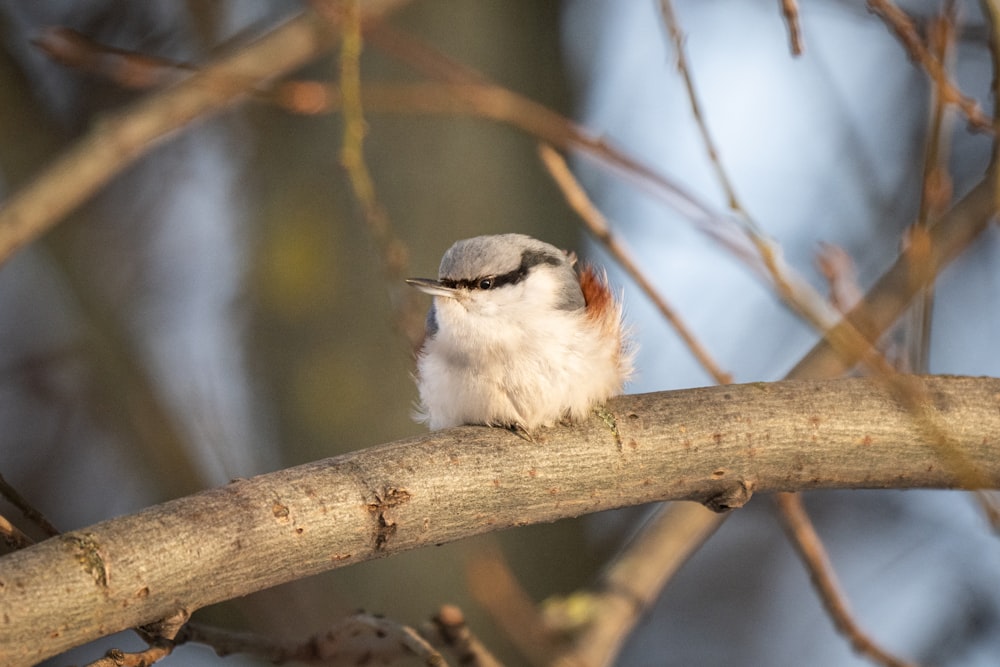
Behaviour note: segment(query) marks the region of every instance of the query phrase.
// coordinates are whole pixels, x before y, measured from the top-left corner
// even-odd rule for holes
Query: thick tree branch
[[[615,420],[613,429],[604,418],[547,431],[542,442],[530,443],[502,429],[462,427],[393,443],[233,483],[54,538],[0,558],[0,665],[28,665],[98,637],[341,566],[503,528],[560,519],[623,506],[668,499],[697,500],[717,509],[740,506],[754,492],[833,488],[953,488],[960,477],[941,463],[936,443],[928,442],[908,411],[866,379],[817,382],[804,381],[717,387],[614,398],[608,407]],[[1000,378],[929,377],[925,381],[933,412],[990,486],[1000,487]]]

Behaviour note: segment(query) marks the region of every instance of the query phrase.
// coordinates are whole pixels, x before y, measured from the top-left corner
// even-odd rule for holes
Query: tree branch
[[[716,387],[620,397],[608,403],[614,426],[603,419],[545,431],[542,443],[529,443],[500,428],[462,427],[388,444],[229,484],[48,540],[0,559],[0,665],[28,665],[101,636],[345,565],[504,528],[571,517],[607,509],[667,499],[694,499],[718,510],[741,506],[752,493],[830,488],[954,488],[961,477],[941,463],[936,443],[926,441],[911,413],[866,379],[818,382],[801,381]],[[927,377],[925,381],[933,413],[991,487],[1000,487],[1000,378]]]
[[[307,10],[234,53],[219,59],[174,85],[144,98],[122,111],[109,115],[95,125],[90,132],[54,161],[37,178],[4,201],[0,207],[0,265],[20,248],[42,234],[90,197],[122,170],[179,129],[227,109],[254,92],[262,85],[304,64],[332,46],[338,38],[327,20]],[[407,0],[380,0],[365,2],[363,20],[374,20],[403,4]]]

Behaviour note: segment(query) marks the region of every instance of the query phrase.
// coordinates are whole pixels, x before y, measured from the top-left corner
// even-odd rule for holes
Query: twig
[[[781,0],[782,13],[788,30],[790,50],[793,56],[800,56],[804,51],[797,0]]]
[[[725,515],[712,512],[695,503],[669,503],[658,508],[656,512],[639,530],[636,537],[606,569],[592,593],[586,594],[584,626],[570,649],[555,662],[558,667],[579,664],[595,667],[612,664],[625,640],[659,596],[664,586],[680,567],[724,521]],[[581,594],[574,594],[572,604],[579,607]]]
[[[376,95],[383,94],[382,111],[419,111],[431,113],[467,113],[510,124],[561,150],[575,150],[606,168],[611,168],[642,187],[692,221],[700,230],[714,238],[728,239],[737,255],[744,250],[743,259],[754,258],[753,249],[746,245],[733,218],[715,210],[681,185],[585,130],[567,118],[536,102],[496,84],[480,73],[448,57],[427,44],[380,21],[366,27],[365,35],[372,45],[435,81],[437,83],[365,87],[365,107],[374,108]]]
[[[455,659],[456,664],[466,667],[502,667],[502,663],[493,655],[471,631],[461,610],[453,605],[444,605],[423,630],[422,634],[434,644],[447,650]]]
[[[0,495],[22,512],[25,518],[29,520],[39,527],[48,536],[53,536],[58,535],[60,531],[38,510],[29,502],[0,475]]]
[[[865,297],[858,283],[856,267],[849,254],[840,246],[830,243],[822,242],[817,250],[815,261],[817,267],[829,286],[830,290],[830,303],[841,313],[847,313]]]
[[[171,655],[175,647],[173,642],[163,640],[142,651],[132,653],[128,653],[118,649],[110,649],[102,658],[90,663],[85,667],[147,667]]]
[[[800,494],[778,493],[775,497],[782,523],[791,542],[802,559],[824,606],[838,631],[848,639],[855,651],[886,667],[913,667],[913,663],[898,659],[881,648],[863,631],[853,618],[822,544],[804,508]]]
[[[980,5],[988,27],[989,45],[993,68],[993,77],[991,83],[991,90],[994,101],[1000,100],[1000,0],[980,0]],[[978,492],[978,499],[986,517],[995,532],[1000,533],[1000,494],[983,492]],[[1000,168],[994,172],[994,209],[1000,212]],[[1000,164],[1000,141],[994,138],[992,164]],[[1000,128],[1000,105],[994,102],[994,123]]]
[[[338,19],[341,27],[341,46],[339,58],[339,82],[342,104],[342,114],[344,121],[344,133],[341,151],[341,162],[347,171],[351,185],[378,239],[383,240],[388,236],[388,222],[377,200],[373,181],[364,156],[364,137],[367,131],[361,100],[360,59],[363,46],[361,34],[361,0],[347,0],[343,5],[342,15],[331,14],[335,26]]]
[[[941,81],[940,91],[946,102],[957,106],[967,118],[970,126],[976,130],[994,133],[994,122],[983,113],[978,103],[974,98],[964,95],[948,76],[943,64],[925,45],[916,27],[910,17],[891,0],[868,0],[867,5],[870,11],[879,16],[904,47],[911,59],[921,66],[933,80]]]
[[[549,664],[561,647],[562,639],[548,628],[533,601],[524,590],[504,559],[496,552],[476,557],[467,568],[467,577],[469,590],[474,599],[488,612],[494,621],[530,664],[541,665]]]
[[[366,26],[365,36],[372,45],[387,53],[433,80],[450,82],[455,84],[474,85],[492,85],[492,81],[479,71],[452,58],[425,42],[414,37],[408,33],[397,29],[388,23],[380,22]]]
[[[689,218],[696,227],[725,247],[753,270],[766,272],[753,245],[748,243],[735,220],[719,213],[674,182],[599,139],[591,136],[566,118],[520,95],[491,83],[479,73],[449,59],[428,46],[380,23],[363,24],[364,35],[375,45],[429,75],[446,79],[449,83],[393,84],[365,84],[361,86],[362,107],[373,112],[392,112],[469,114],[509,124],[563,150],[575,149],[596,160],[602,165],[619,171]],[[259,85],[247,91],[248,96],[269,101],[295,113],[329,113],[341,109],[344,103],[342,87],[319,82],[294,81],[273,83],[269,88]],[[97,50],[109,48],[87,41],[87,48]],[[179,66],[163,60],[157,60],[157,66],[167,67]],[[317,0],[317,4],[324,6],[329,3]]]
[[[985,491],[981,490],[976,492],[978,502],[987,520],[995,533],[1000,533],[1000,495],[995,491]]]
[[[35,542],[5,518],[7,517],[0,515],[0,539],[12,550],[18,550],[29,546]]]
[[[930,257],[928,225],[944,211],[952,199],[952,182],[947,170],[948,152],[949,106],[946,102],[944,91],[949,61],[956,37],[957,16],[954,1],[948,1],[943,9],[941,15],[933,18],[929,26],[929,48],[932,56],[942,63],[940,74],[931,77],[932,91],[931,116],[925,150],[921,196],[917,220],[907,239],[906,249],[911,255],[911,264],[916,272],[927,272]],[[920,276],[914,278],[926,285],[915,299],[904,327],[903,371],[923,374],[928,368],[934,298],[933,284]]]
[[[989,224],[995,214],[996,170],[992,167],[980,182],[929,228],[931,257],[929,274],[923,274],[926,280],[933,280],[942,269],[962,253]],[[877,340],[905,311],[921,284],[914,284],[909,255],[903,251],[892,266],[877,280],[861,303],[846,316],[844,321],[863,334],[867,340]],[[840,351],[836,351],[829,340],[823,339],[794,368],[788,377],[836,377],[846,372],[861,359],[854,351],[846,359]]]
[[[378,249],[392,297],[397,327],[406,338],[415,354],[422,344],[425,331],[424,307],[416,291],[403,287],[403,280],[408,274],[408,249],[395,233],[388,215],[378,199],[374,182],[364,156],[364,139],[367,129],[362,102],[360,59],[363,47],[362,30],[362,4],[360,0],[350,0],[342,3],[320,2],[316,4],[334,27],[340,25],[342,38],[339,59],[339,87],[344,127],[341,162],[347,173],[349,182],[360,207],[369,232]]]
[[[340,620],[325,632],[301,641],[273,640],[254,633],[240,632],[194,623],[187,624],[178,638],[178,643],[195,642],[211,646],[220,657],[238,653],[251,655],[274,663],[297,662],[320,665],[341,664],[391,664],[404,659],[419,658],[429,667],[441,667],[447,664],[442,656],[413,629],[392,620],[364,613],[359,613]]]
[[[732,383],[732,376],[721,369],[690,330],[679,315],[659,292],[638,266],[625,246],[612,231],[606,219],[591,201],[568,167],[563,157],[548,144],[542,143],[539,147],[539,154],[549,173],[561,190],[568,204],[578,215],[591,234],[602,244],[653,303],[677,333],[693,355],[718,384]]]
[[[892,373],[892,369],[875,346],[850,324],[844,325],[839,313],[805,280],[783,262],[781,248],[767,236],[738,200],[703,117],[700,102],[691,77],[684,51],[684,39],[670,0],[660,0],[661,12],[668,27],[678,59],[678,67],[684,81],[690,106],[717,177],[729,201],[730,208],[735,211],[743,233],[756,252],[765,269],[768,277],[782,301],[826,338],[837,353],[845,357],[855,356],[876,373]],[[839,320],[843,324],[835,328]]]
[[[989,48],[992,60],[993,70],[993,77],[991,83],[991,90],[994,101],[1000,100],[1000,0],[980,0],[980,4],[989,29]],[[995,208],[1000,211],[1000,168],[993,173],[996,180],[995,186]],[[1000,164],[1000,142],[995,137],[993,145],[993,151],[992,164]],[[995,102],[993,123],[1000,128],[1000,105]]]
[[[684,47],[685,38],[677,19],[672,0],[660,0],[660,9],[672,41],[677,60],[677,67],[685,87],[692,113],[717,179],[723,190],[729,207],[741,215],[745,215],[745,210],[741,205],[719,155],[718,149],[709,131],[701,108],[701,104],[691,76]]]
[[[65,27],[53,27],[42,31],[32,42],[52,59],[69,68],[106,78],[125,88],[142,90],[178,81],[184,76],[194,71],[194,67],[188,64],[111,47],[97,42],[73,29]]]

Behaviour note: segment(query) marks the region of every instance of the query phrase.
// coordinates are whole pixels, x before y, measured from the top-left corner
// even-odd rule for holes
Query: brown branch
[[[348,179],[369,233],[378,249],[386,279],[392,293],[396,327],[408,341],[411,350],[415,355],[423,343],[425,329],[425,306],[418,292],[405,286],[404,279],[409,273],[408,249],[396,234],[388,214],[378,199],[374,182],[364,156],[364,139],[368,129],[363,110],[360,62],[363,45],[362,32],[363,24],[362,3],[358,0],[350,0],[339,7],[340,3],[335,3],[333,8],[323,12],[333,27],[341,27],[341,48],[339,58],[339,88],[344,126],[341,153],[341,162],[347,173]],[[320,7],[326,7],[329,3],[321,2]]]
[[[440,647],[454,657],[456,664],[466,667],[502,667],[502,663],[493,655],[471,631],[461,610],[453,605],[443,605],[431,622],[424,627],[421,634],[434,645]]]
[[[890,368],[881,355],[858,331],[848,324],[833,329],[840,316],[796,271],[784,263],[780,246],[768,237],[739,201],[720,159],[704,118],[684,51],[684,38],[670,0],[661,0],[660,8],[677,53],[678,65],[692,112],[716,175],[727,197],[729,207],[736,213],[741,231],[756,253],[756,261],[751,263],[751,268],[762,265],[779,298],[796,313],[828,339],[832,347],[844,356],[855,355],[875,372],[891,372]]]
[[[672,0],[659,0],[660,11],[672,41],[677,61],[677,68],[685,87],[687,98],[702,140],[718,181],[726,197],[728,206],[733,210],[741,214],[745,214],[745,210],[740,203],[728,174],[722,164],[718,149],[709,131],[694,84],[690,71],[684,46],[685,38],[674,10]]]
[[[797,0],[781,0],[781,5],[782,13],[788,30],[790,51],[793,56],[801,56],[804,50],[801,27],[799,20],[799,13]]]
[[[31,41],[51,59],[69,68],[107,79],[124,88],[141,90],[160,86],[180,80],[186,74],[195,70],[191,65],[170,60],[115,48],[99,43],[73,29],[59,26],[47,29]]]
[[[660,293],[635,262],[626,246],[612,231],[607,221],[587,195],[568,167],[562,156],[546,143],[540,145],[540,155],[544,165],[561,190],[567,202],[576,213],[589,231],[608,251],[619,265],[654,304],[664,318],[676,332],[694,357],[719,385],[732,383],[732,376],[721,369],[680,316]]]
[[[148,667],[168,656],[173,652],[175,645],[167,640],[157,643],[142,651],[130,653],[117,649],[110,649],[101,659],[88,663],[87,667]]]
[[[835,244],[821,242],[814,260],[818,270],[828,284],[830,293],[829,299],[834,308],[841,313],[846,313],[863,300],[864,294],[858,283],[856,266],[847,251]]]
[[[541,447],[499,428],[467,427],[446,430],[233,483],[50,539],[0,558],[0,606],[5,615],[0,628],[0,665],[28,665],[100,636],[338,567],[508,527],[550,521],[623,506],[670,499],[697,500],[718,511],[743,505],[752,493],[827,488],[954,488],[963,478],[941,462],[936,443],[928,442],[908,411],[867,379],[739,385],[620,397],[608,402],[609,418],[545,431]],[[924,380],[934,400],[934,415],[993,489],[1000,487],[1000,379],[929,377]]]
[[[530,665],[548,665],[564,640],[548,627],[543,616],[500,554],[488,552],[472,560],[467,568],[468,589],[475,600],[488,613],[495,624],[526,660]]]
[[[122,111],[109,115],[95,125],[91,131],[53,162],[30,183],[5,200],[0,208],[0,263],[64,218],[70,212],[87,200],[118,173],[173,133],[195,121],[219,113],[252,94],[261,84],[288,72],[331,48],[336,38],[327,21],[309,11],[292,19],[245,47],[208,65],[179,83],[139,101]],[[401,4],[406,0],[380,0],[365,3],[365,17],[377,17]]]
[[[574,665],[598,666],[611,664],[634,627],[653,604],[670,578],[722,523],[725,515],[712,512],[695,503],[669,503],[659,508],[641,529],[634,541],[607,568],[587,600],[588,614],[585,631],[580,634],[572,648],[561,656],[555,664],[559,667]]]
[[[906,240],[906,249],[911,255],[911,263],[915,271],[926,271],[930,252],[927,228],[931,220],[940,217],[952,200],[953,183],[947,169],[950,128],[949,108],[944,91],[947,85],[948,64],[956,42],[957,11],[954,2],[947,2],[940,16],[934,17],[929,26],[929,47],[932,55],[943,64],[940,72],[931,79],[932,86],[931,115],[925,147],[920,204],[916,222]],[[900,359],[901,369],[906,372],[925,373],[928,369],[934,299],[933,283],[923,280],[927,286],[917,295],[903,324],[903,341]],[[920,276],[914,278],[920,282]]]
[[[0,515],[0,540],[11,550],[21,549],[34,544],[33,540],[10,522],[4,516]]]
[[[0,495],[22,512],[24,517],[36,525],[49,536],[53,536],[58,535],[60,531],[38,510],[26,499],[0,474]]]
[[[909,253],[903,252],[889,270],[884,273],[869,291],[864,301],[852,309],[840,326],[849,325],[871,341],[877,340],[903,313],[918,291],[937,276],[943,268],[964,251],[995,216],[995,170],[991,168],[982,181],[929,228],[930,242],[930,255],[926,270],[915,270]],[[829,340],[823,339],[794,367],[788,378],[813,378],[836,377],[844,374],[861,360],[855,352],[845,356],[834,350]],[[915,275],[921,279],[914,280]]]
[[[820,597],[838,632],[848,638],[855,651],[886,667],[913,667],[913,663],[903,661],[888,653],[874,642],[853,619],[821,541],[806,512],[800,494],[780,493],[775,495],[783,525],[793,545],[809,571],[814,586],[820,593]]]
[[[947,74],[943,63],[927,47],[910,17],[891,0],[868,0],[868,10],[879,16],[904,47],[911,59],[922,67],[931,79],[941,82],[940,91],[948,103],[957,106],[967,118],[970,126],[978,131],[994,132],[994,125],[992,120],[982,112],[979,104],[974,98],[964,95]]]

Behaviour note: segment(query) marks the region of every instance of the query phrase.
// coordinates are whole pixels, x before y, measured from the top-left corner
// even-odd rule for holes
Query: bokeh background
[[[415,394],[410,346],[396,325],[403,284],[387,282],[384,264],[339,162],[344,129],[339,114],[299,115],[253,101],[179,134],[141,159],[51,232],[0,268],[0,472],[62,529],[73,529],[207,487],[422,432],[409,416]],[[792,58],[778,3],[770,0],[677,1],[676,6],[705,119],[744,207],[783,248],[785,259],[823,292],[828,288],[814,264],[821,241],[845,248],[864,288],[891,263],[918,211],[932,87],[882,23],[859,1],[821,0],[802,4],[805,55]],[[495,81],[571,118],[679,183],[719,212],[727,206],[694,123],[660,11],[654,0],[479,1],[415,0],[391,17],[392,24]],[[640,350],[634,392],[705,385],[712,381],[646,300],[586,235],[538,160],[536,139],[513,128],[468,116],[368,113],[365,152],[382,206],[407,249],[411,275],[434,275],[441,253],[457,238],[510,231],[526,232],[606,264],[625,299]],[[806,499],[861,624],[890,649],[927,665],[994,665],[1000,662],[1000,550],[977,506],[964,494],[941,492],[814,493]],[[48,26],[68,26],[110,46],[197,65],[302,9],[294,2],[25,2],[0,1],[0,196],[8,197],[103,116],[146,94],[51,62],[30,41]],[[480,555],[501,553],[535,600],[585,587],[649,509],[638,508],[493,535],[352,567],[200,611],[198,620],[285,637],[306,637],[359,608],[417,625],[447,601],[461,605],[475,630],[511,665],[521,660],[469,594],[464,569]],[[834,632],[764,497],[733,515],[671,584],[621,656],[622,665],[865,665]],[[574,159],[576,173],[662,292],[736,382],[781,379],[818,338],[765,285],[676,211],[631,182],[584,159]],[[994,226],[942,277],[936,294],[929,371],[937,373],[1000,375],[1000,236]],[[987,25],[976,2],[956,2],[959,36],[950,60],[957,84],[991,110]],[[952,113],[946,135],[954,192],[960,195],[982,175],[992,143]],[[412,69],[369,46],[362,59],[364,81],[419,81]],[[204,647],[183,647],[162,665],[259,664],[242,656],[218,659]],[[92,661],[112,645],[136,649],[139,640],[125,633],[52,661],[51,665]],[[332,80],[338,71],[333,54],[300,71],[301,78]],[[941,9],[939,2],[904,2],[922,24]]]

